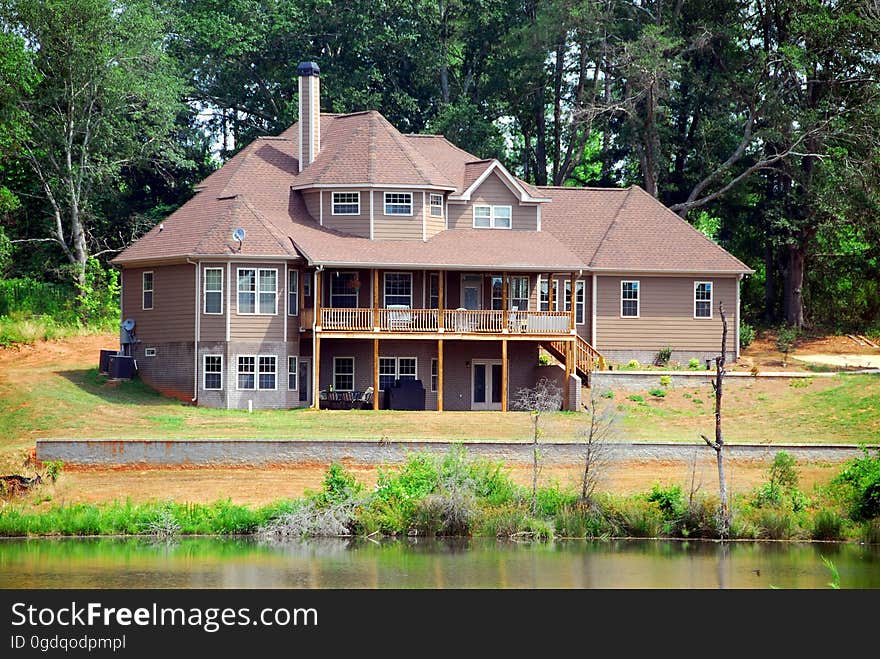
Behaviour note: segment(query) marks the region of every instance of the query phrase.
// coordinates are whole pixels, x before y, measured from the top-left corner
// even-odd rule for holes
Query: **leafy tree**
[[[2,6],[5,26],[23,35],[32,51],[32,59],[39,81],[21,97],[18,108],[27,125],[21,149],[39,185],[49,220],[44,224],[45,238],[28,238],[56,243],[71,266],[79,289],[87,289],[87,260],[103,252],[94,250],[102,238],[94,232],[95,196],[104,187],[116,184],[124,168],[137,163],[178,160],[178,147],[170,137],[184,89],[163,46],[167,28],[163,15],[147,0],[122,3],[111,0],[48,0],[36,3],[25,0],[11,0]]]

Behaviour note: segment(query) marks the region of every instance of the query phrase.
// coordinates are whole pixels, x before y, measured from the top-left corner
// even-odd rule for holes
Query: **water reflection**
[[[880,588],[880,548],[854,544],[663,541],[629,540],[528,543],[478,538],[438,540],[415,537],[397,540],[349,539],[322,539],[269,541],[246,538],[180,538],[166,543],[137,538],[95,538],[87,539],[7,539],[0,542],[0,588],[562,588],[682,588],[687,589],[826,588],[831,576],[821,557],[828,557],[839,571],[842,588]]]

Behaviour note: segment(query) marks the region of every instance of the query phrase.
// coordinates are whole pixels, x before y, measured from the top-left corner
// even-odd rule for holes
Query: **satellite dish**
[[[131,318],[127,318],[122,323],[122,328],[129,332],[135,327],[135,320]]]
[[[244,228],[239,227],[234,229],[232,233],[232,238],[240,243],[244,240],[246,236],[246,232]]]

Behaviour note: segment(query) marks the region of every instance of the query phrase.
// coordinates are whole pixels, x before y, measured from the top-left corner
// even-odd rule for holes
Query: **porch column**
[[[444,328],[444,318],[445,314],[444,305],[444,283],[446,272],[442,270],[438,274],[438,329],[442,331]],[[441,355],[442,353],[442,340],[441,342]],[[439,370],[438,372],[438,378],[439,376]]]
[[[572,272],[570,274],[570,331],[575,331],[575,323],[576,293],[575,289],[576,273]]]
[[[314,409],[320,409],[320,350],[321,336],[319,332],[314,332],[314,351],[312,368],[314,372],[313,377],[313,397],[312,397]]]
[[[377,338],[373,340],[373,410],[379,410],[379,339]]]
[[[571,391],[571,375],[572,371],[571,364],[571,354],[575,351],[571,348],[575,345],[570,341],[565,341],[565,385],[563,388],[565,398],[562,403],[562,409],[566,410],[569,409],[568,402]]]
[[[506,338],[502,340],[502,386],[501,407],[501,411],[504,412],[508,411],[508,341]]]
[[[502,331],[507,331],[508,327],[508,273],[503,271],[502,276]]]
[[[438,339],[438,353],[437,388],[437,411],[442,412],[443,410],[443,366],[444,344],[443,339]]]
[[[554,299],[554,286],[553,273],[548,273],[548,311],[553,311]]]
[[[380,328],[379,307],[379,284],[378,269],[373,268],[373,299],[372,303],[373,309],[373,321],[374,331],[376,331]]]
[[[315,288],[314,292],[315,300],[316,317],[314,321],[315,326],[321,327],[322,323],[322,292],[323,270],[318,270],[316,273]]]

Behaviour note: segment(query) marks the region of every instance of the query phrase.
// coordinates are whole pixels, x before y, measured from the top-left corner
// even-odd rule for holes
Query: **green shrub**
[[[696,370],[700,368],[700,361],[696,358],[691,358],[688,362],[688,368],[692,370]]]
[[[620,534],[632,537],[651,538],[661,536],[664,523],[663,515],[657,505],[644,499],[627,499],[616,504],[613,510],[614,524],[619,530]]]
[[[63,470],[64,462],[59,460],[60,461],[47,461],[43,463],[47,478],[53,483],[55,483]]]
[[[553,361],[549,355],[545,353],[540,353],[538,359],[538,364],[542,366],[547,366],[552,365]]]
[[[843,517],[836,511],[826,508],[817,512],[813,518],[813,523],[811,531],[811,537],[815,540],[838,540],[843,538]]]
[[[627,368],[636,369],[640,368],[640,364],[638,360],[634,359],[631,359],[627,364]]]
[[[795,347],[798,335],[797,328],[789,326],[784,326],[779,329],[777,336],[776,343],[777,349],[787,357],[789,353],[793,351]]]
[[[770,481],[778,485],[784,490],[791,490],[797,488],[799,483],[799,474],[796,467],[796,460],[792,455],[784,451],[779,451],[774,457],[769,470],[770,477]]]
[[[666,390],[661,388],[656,388],[649,390],[649,394],[655,397],[662,398],[666,396]]]
[[[681,514],[683,506],[683,494],[680,485],[672,485],[664,488],[659,483],[655,483],[645,500],[656,504],[664,518],[669,519],[677,517]]]
[[[609,399],[613,399],[614,397],[614,392],[610,390],[609,390],[602,392],[601,397],[604,398]]]
[[[627,395],[627,399],[631,401],[639,403],[643,403],[644,402],[644,398],[640,395],[636,394],[632,394],[628,396]]]
[[[805,388],[809,386],[813,383],[813,377],[808,377],[806,378],[791,378],[789,381],[789,386],[792,388]]]
[[[657,354],[656,361],[657,366],[667,366],[671,358],[672,352],[672,347],[667,346],[660,349]]]
[[[847,462],[842,470],[832,481],[832,485],[843,490],[843,494],[849,503],[851,517],[855,520],[867,520],[880,516],[880,451],[872,456],[866,448],[862,457],[855,458]]]
[[[676,534],[682,537],[709,538],[717,538],[720,534],[720,504],[717,497],[702,495],[694,498],[682,507],[682,512],[677,521],[677,528],[674,529]]]
[[[476,515],[476,500],[471,492],[459,490],[457,491],[436,493],[429,495],[418,502],[413,518],[412,526],[420,535],[457,536],[469,535]]]
[[[552,516],[565,507],[573,505],[577,500],[577,495],[573,493],[560,490],[558,486],[539,488],[537,494],[538,506],[537,510],[540,515]]]
[[[755,329],[749,324],[744,322],[740,322],[740,327],[739,338],[740,348],[743,349],[747,348],[754,340],[755,336]]]
[[[663,387],[668,387],[670,386],[672,381],[672,377],[668,375],[665,375],[660,377],[660,385]]]
[[[758,509],[755,520],[758,527],[760,537],[768,539],[781,540],[791,539],[795,534],[796,527],[793,515],[790,511],[782,507],[768,507]]]
[[[330,505],[357,498],[362,494],[363,485],[357,482],[354,476],[341,464],[332,463],[326,473],[322,485],[322,491],[315,498],[319,504]]]

